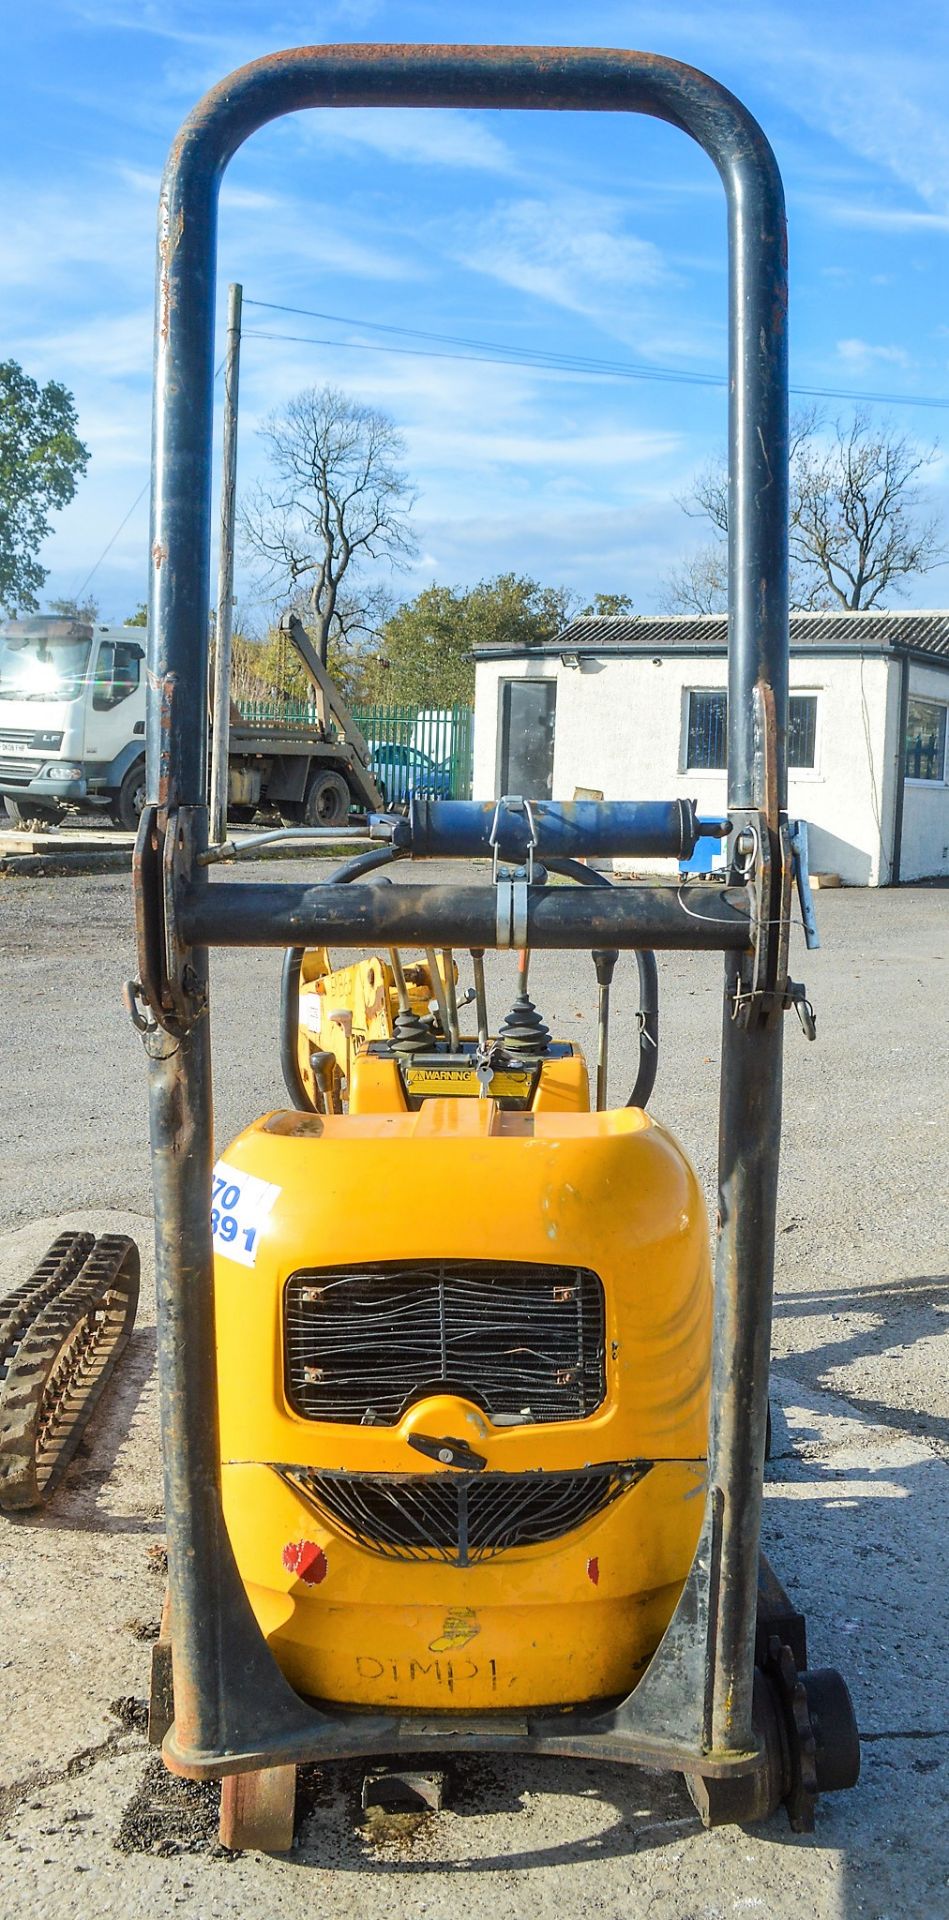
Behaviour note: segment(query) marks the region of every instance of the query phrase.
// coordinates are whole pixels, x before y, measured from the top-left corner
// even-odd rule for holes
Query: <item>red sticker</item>
[[[599,1563],[598,1558],[593,1557],[588,1560],[586,1570],[589,1578],[592,1584],[598,1585],[599,1581]]]
[[[316,1542],[304,1541],[289,1542],[283,1549],[282,1558],[284,1567],[307,1585],[319,1585],[327,1574],[327,1560],[323,1550]]]

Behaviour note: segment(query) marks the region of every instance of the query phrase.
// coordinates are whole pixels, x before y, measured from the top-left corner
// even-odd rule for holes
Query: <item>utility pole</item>
[[[220,844],[226,838],[232,641],[238,399],[242,298],[242,285],[229,285],[224,390],[223,445],[218,583],[215,631],[215,655],[212,712],[212,740],[210,834],[211,844]]]

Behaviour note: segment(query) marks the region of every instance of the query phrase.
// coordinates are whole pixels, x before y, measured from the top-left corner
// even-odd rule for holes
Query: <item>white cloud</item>
[[[800,102],[801,113],[813,124],[816,119],[839,140],[867,160],[882,166],[911,189],[938,214],[949,214],[949,134],[946,127],[944,69],[916,53],[908,57],[895,47],[883,55],[850,53],[845,62],[834,56],[831,48],[810,47],[804,63],[811,71],[811,81]]]
[[[512,569],[589,594],[596,590],[630,592],[642,612],[653,608],[660,577],[678,557],[681,539],[672,502],[665,498],[629,508],[527,501],[514,518],[503,506],[482,512],[476,507],[465,517],[429,517],[424,534],[434,564],[427,575],[448,582],[471,581]]]
[[[908,0],[900,7],[842,8],[834,15],[818,0],[798,0],[794,7],[778,4],[696,8],[664,0],[660,5],[639,4],[635,22],[641,45],[652,43],[726,78],[747,71],[750,56],[755,87],[769,86],[784,119],[795,116],[859,158],[891,173],[939,214],[949,211],[949,124],[945,113],[946,9]]]
[[[896,345],[873,345],[859,338],[848,338],[838,340],[836,350],[839,357],[852,372],[864,371],[879,363],[890,364],[905,368],[912,366],[912,358],[906,350]]]
[[[129,188],[136,192],[148,195],[156,206],[160,187],[160,175],[158,171],[153,172],[120,161],[114,170],[118,178],[126,183]]]
[[[396,162],[506,174],[516,171],[512,153],[497,134],[474,116],[457,110],[384,108],[355,108],[307,114],[298,124],[307,141],[333,148],[360,146]]]
[[[120,315],[106,314],[76,325],[32,337],[31,356],[50,368],[70,366],[72,380],[79,371],[101,375],[115,381],[136,375],[149,376],[152,365],[153,333],[153,310],[150,306]]]
[[[150,303],[154,274],[156,182],[140,169],[119,165],[107,175],[84,180],[81,191],[39,189],[32,192],[11,181],[0,184],[5,210],[0,233],[0,309],[6,334],[33,339],[54,316],[80,314],[83,341],[91,322],[84,317],[101,313],[106,326],[115,319],[116,304],[140,306],[144,296]],[[304,272],[310,285],[314,270],[372,281],[398,281],[418,277],[418,263],[409,245],[393,245],[382,223],[347,213],[347,209],[242,185],[224,189],[221,231],[221,284],[237,276],[248,286],[285,288],[293,272]]]
[[[632,304],[645,292],[670,283],[673,278],[656,245],[624,230],[624,208],[603,197],[567,194],[552,199],[524,198],[497,205],[456,242],[457,258],[467,267],[562,308],[590,317],[624,332]]]
[[[221,249],[229,277],[240,278],[249,293],[252,284],[295,302],[287,285],[302,272],[308,274],[308,284],[319,289],[328,274],[352,275],[362,280],[379,281],[415,280],[421,277],[419,266],[409,247],[397,247],[365,226],[360,233],[338,208],[283,201],[275,204],[268,219],[247,230],[226,219],[222,222]],[[300,318],[285,314],[278,324],[301,331]],[[319,332],[319,323],[304,322]]]
[[[220,193],[220,206],[223,213],[231,212],[272,213],[286,206],[286,198],[277,194],[241,186],[225,179]]]
[[[128,194],[111,189],[82,195],[82,204],[66,191],[38,190],[32,194],[10,179],[3,186],[4,219],[0,228],[0,282],[6,288],[31,288],[48,298],[61,295],[64,280],[81,275],[88,299],[103,297],[107,286],[151,279],[154,244],[154,222],[143,215],[140,203],[131,204]]]
[[[75,12],[84,23],[99,31],[133,33],[190,46],[218,49],[227,44],[226,37],[220,33],[191,29],[176,21],[170,7],[155,0],[143,0],[133,9],[112,5],[92,4],[87,0],[87,4],[76,5]]]
[[[864,230],[887,232],[949,233],[949,213],[944,214],[905,207],[858,204],[837,198],[808,196],[807,204],[810,209],[836,225]]]
[[[326,381],[343,387],[360,400],[390,412],[404,431],[423,422],[450,439],[477,423],[483,430],[509,430],[532,421],[535,401],[549,379],[559,377],[540,370],[480,363],[407,358],[388,353],[349,353],[342,344],[310,352],[296,344],[272,341],[244,354],[241,379],[243,420],[250,426],[255,409],[265,414],[302,387]]]
[[[565,475],[569,485],[579,468],[603,472],[653,462],[676,452],[680,437],[674,433],[578,424],[574,432],[562,434],[471,430],[452,434],[449,442],[435,421],[429,427],[408,429],[407,438],[411,452],[430,469],[450,467],[460,474],[470,474],[476,486],[476,471],[498,467],[547,468],[555,478]]]

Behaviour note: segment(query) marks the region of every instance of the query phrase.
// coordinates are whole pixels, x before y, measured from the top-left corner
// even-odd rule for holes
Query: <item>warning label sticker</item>
[[[409,1064],[405,1073],[406,1088],[411,1097],[449,1096],[478,1098],[483,1091],[474,1067],[417,1067]],[[492,1098],[524,1098],[530,1087],[530,1076],[523,1072],[500,1070],[493,1074],[485,1089]]]

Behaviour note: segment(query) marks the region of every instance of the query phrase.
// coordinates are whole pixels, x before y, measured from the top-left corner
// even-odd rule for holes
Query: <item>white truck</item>
[[[0,793],[12,822],[55,821],[68,812],[102,810],[120,827],[134,831],[145,799],[145,631],[140,628],[89,624],[74,619],[40,615],[0,622]],[[257,810],[270,810],[288,824],[343,825],[353,807],[375,809],[384,804],[371,767],[370,751],[294,616],[284,625],[313,682],[316,720],[300,725],[246,722],[233,710],[229,742],[229,814],[233,820],[250,820]]]

